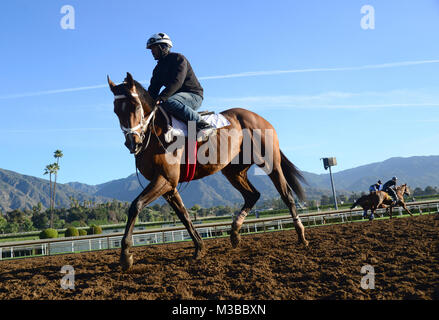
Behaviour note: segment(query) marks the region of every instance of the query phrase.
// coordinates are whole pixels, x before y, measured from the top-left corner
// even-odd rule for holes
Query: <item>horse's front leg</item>
[[[198,232],[194,227],[190,219],[189,215],[177,190],[175,188],[165,194],[164,193],[164,197],[173,209],[187,230],[195,245],[194,258],[196,259],[201,257],[204,253],[204,245],[201,237]]]
[[[140,194],[132,203],[129,209],[128,216],[128,220],[126,226],[124,235],[121,242],[121,250],[120,263],[124,271],[128,270],[133,264],[133,255],[129,253],[129,248],[133,246],[132,235],[136,218],[141,210],[147,205],[155,200],[162,195],[167,192],[172,188],[169,182],[162,176],[159,176],[153,180]]]
[[[407,208],[406,204],[401,201],[401,203],[404,209],[408,212],[410,216],[413,216],[409,209]]]
[[[362,215],[363,219],[365,219],[367,218],[367,215],[368,209],[364,209],[363,212],[363,217]]]

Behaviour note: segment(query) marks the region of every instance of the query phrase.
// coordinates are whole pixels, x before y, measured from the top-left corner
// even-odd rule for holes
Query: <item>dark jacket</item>
[[[383,186],[382,190],[386,191],[389,188],[393,186],[396,186],[396,182],[392,180],[390,180],[386,182]]]
[[[189,62],[182,54],[170,52],[158,61],[157,66],[154,68],[148,91],[152,98],[155,99],[159,98],[160,100],[165,101],[171,96],[179,92],[188,92],[196,94],[203,97],[203,90]],[[164,85],[165,89],[159,94],[160,90]]]

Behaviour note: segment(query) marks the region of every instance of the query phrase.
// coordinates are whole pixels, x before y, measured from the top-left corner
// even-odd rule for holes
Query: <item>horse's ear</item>
[[[135,85],[134,82],[134,80],[132,76],[128,71],[127,74],[126,79],[125,79],[130,89],[133,89]]]
[[[109,75],[107,75],[107,80],[111,91],[114,93],[114,89],[116,86],[114,82],[110,79]]]

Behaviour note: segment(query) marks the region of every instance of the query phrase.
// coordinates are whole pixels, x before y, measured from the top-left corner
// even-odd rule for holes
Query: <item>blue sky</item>
[[[153,33],[164,32],[170,35],[174,43],[173,51],[182,53],[189,59],[206,92],[202,108],[219,111],[233,107],[243,107],[258,113],[272,123],[278,133],[282,151],[302,170],[317,173],[325,173],[320,157],[336,156],[338,164],[334,172],[389,158],[439,154],[439,40],[439,1],[350,0],[338,1],[311,0],[261,1],[159,1],[29,1],[4,2],[0,14],[0,37],[3,43],[0,55],[0,168],[43,178],[44,166],[54,161],[53,151],[60,148],[65,155],[60,162],[59,182],[75,181],[97,184],[128,176],[135,171],[133,158],[123,144],[124,139],[113,111],[113,97],[106,84],[107,73],[116,82],[121,82],[128,71],[147,86],[156,62],[145,48],[146,39]],[[59,23],[64,15],[60,11],[65,4],[75,8],[75,30],[64,30]],[[375,11],[375,29],[364,30],[360,24],[363,5],[372,5]]]

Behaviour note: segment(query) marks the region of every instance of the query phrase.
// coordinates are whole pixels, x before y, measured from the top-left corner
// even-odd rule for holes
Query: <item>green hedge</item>
[[[89,235],[100,234],[102,233],[102,228],[99,226],[95,225],[91,225],[89,229],[88,228],[88,233]]]
[[[78,232],[79,232],[79,236],[83,236],[87,235],[87,231],[84,229],[79,229]]]
[[[67,229],[65,233],[65,237],[74,237],[79,236],[79,230],[74,227],[71,227],[67,228]]]
[[[58,234],[57,230],[49,228],[44,230],[40,233],[40,239],[58,238]]]

